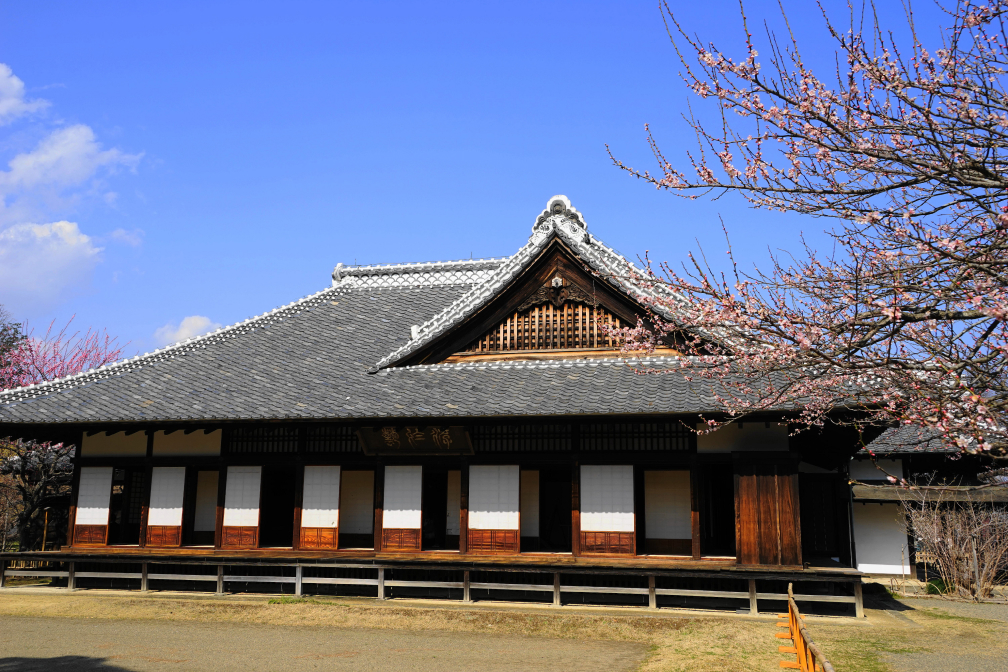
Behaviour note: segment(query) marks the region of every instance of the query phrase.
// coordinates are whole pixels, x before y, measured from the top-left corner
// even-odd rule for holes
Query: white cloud
[[[109,237],[113,240],[120,242],[133,247],[141,247],[145,233],[142,229],[127,230],[119,228],[110,233]]]
[[[179,342],[218,329],[221,325],[204,316],[194,315],[183,318],[179,324],[169,323],[155,330],[154,336],[159,345],[167,345]]]
[[[100,168],[113,169],[120,166],[135,167],[143,154],[128,155],[117,149],[102,150],[91,128],[85,125],[79,124],[56,130],[38,144],[32,151],[16,155],[8,164],[10,170],[0,172],[0,196],[27,191],[38,188],[63,188],[82,184],[95,175]]]
[[[48,106],[49,102],[41,99],[25,100],[25,88],[22,80],[14,75],[10,67],[0,62],[0,125],[4,125],[9,123],[21,116],[42,110]]]
[[[0,301],[13,312],[20,314],[37,314],[72,292],[88,285],[94,267],[100,259],[101,249],[96,247],[90,237],[81,232],[75,222],[59,221],[45,224],[17,224],[0,232]]]

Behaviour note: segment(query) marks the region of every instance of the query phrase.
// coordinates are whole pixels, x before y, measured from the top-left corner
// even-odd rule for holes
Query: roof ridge
[[[422,262],[412,262],[345,266],[342,262],[338,263],[333,272],[334,284],[339,282],[342,277],[348,277],[381,274],[390,274],[423,271],[454,270],[495,268],[510,257],[505,256],[498,258],[494,257],[486,258]]]
[[[175,356],[175,352],[180,351],[184,353],[196,349],[206,341],[213,340],[220,343],[234,332],[253,323],[293,310],[313,301],[318,302],[323,295],[334,291],[335,287],[328,287],[315,293],[236,323],[222,327],[202,335],[190,338],[129,358],[59,378],[30,385],[0,391],[0,403],[11,403],[48,394],[48,388],[65,389],[73,386],[73,382],[84,379],[82,384],[110,377],[121,369],[134,370],[144,365],[144,359],[156,363]],[[6,397],[17,397],[12,400]]]

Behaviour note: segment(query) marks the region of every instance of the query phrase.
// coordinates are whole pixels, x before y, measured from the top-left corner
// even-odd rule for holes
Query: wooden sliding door
[[[632,465],[583,465],[580,469],[580,550],[581,554],[620,555],[635,555],[634,475]]]
[[[153,467],[152,472],[148,519],[146,531],[146,545],[150,547],[179,547],[182,543],[182,529],[183,507],[185,492],[186,467]]]
[[[390,551],[421,551],[422,510],[422,466],[386,466],[384,478],[384,500],[382,521],[382,549]]]
[[[736,460],[735,469],[736,537],[737,563],[749,565],[785,565],[798,566],[802,565],[798,491],[798,475],[794,466],[781,462],[775,463]]]
[[[259,513],[262,466],[228,466],[227,473],[221,547],[226,548],[257,548],[259,540]]]
[[[341,470],[339,466],[305,466],[304,473],[300,539],[300,549],[336,549],[338,545],[339,513]]]
[[[467,552],[475,554],[511,554],[520,552],[520,473],[518,465],[474,465],[469,468],[468,529]]]
[[[109,510],[113,471],[113,467],[81,467],[72,546],[91,546],[106,545],[108,536]]]

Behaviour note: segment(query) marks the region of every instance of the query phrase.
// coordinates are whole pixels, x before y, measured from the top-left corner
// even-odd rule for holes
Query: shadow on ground
[[[60,657],[42,658],[14,657],[0,658],[0,672],[26,672],[60,670],[68,670],[90,672],[125,672],[127,668],[109,664],[102,658],[96,658],[84,656],[62,656]]]
[[[905,611],[913,611],[914,607],[902,602],[891,595],[884,585],[877,583],[865,583],[863,586],[863,595],[865,607],[875,609],[898,612]]]

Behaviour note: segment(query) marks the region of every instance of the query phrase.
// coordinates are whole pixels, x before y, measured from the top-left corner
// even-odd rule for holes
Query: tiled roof
[[[565,198],[555,197],[538,221],[532,239],[516,256],[502,259],[336,268],[332,287],[249,320],[144,355],[56,381],[0,393],[0,424],[201,420],[533,416],[715,412],[720,408],[704,380],[689,381],[682,375],[638,375],[636,368],[649,362],[610,360],[512,361],[394,367],[388,365],[483,304],[526,264],[554,231],[593,268],[624,283],[629,262],[588,234],[582,219]],[[423,325],[415,336],[411,336],[412,325]],[[386,367],[375,374],[375,361]]]
[[[859,452],[863,454],[873,453],[878,455],[893,454],[936,453],[958,453],[959,449],[945,441],[941,435],[934,431],[914,425],[904,425],[889,428]]]
[[[566,243],[582,261],[602,278],[612,283],[628,295],[648,304],[648,299],[662,298],[673,305],[686,300],[662,284],[651,284],[641,281],[648,273],[630,262],[617,252],[589,234],[582,215],[574,208],[565,196],[560,195],[552,197],[543,212],[537,217],[527,244],[511,257],[503,260],[481,283],[475,285],[452,304],[421,325],[414,336],[404,345],[377,362],[376,369],[392,366],[433,341],[474,314],[502,292],[535,260],[554,236]],[[665,318],[675,322],[677,315],[651,303]]]

